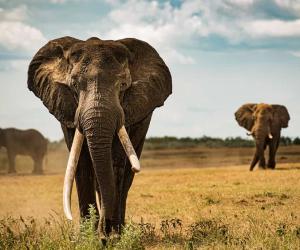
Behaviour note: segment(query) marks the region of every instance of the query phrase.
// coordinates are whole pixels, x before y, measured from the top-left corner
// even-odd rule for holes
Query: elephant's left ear
[[[288,123],[290,119],[290,116],[286,107],[282,105],[272,105],[273,111],[274,109],[274,114],[278,115],[279,120],[281,124],[282,129],[283,128],[287,128],[288,127]]]
[[[239,125],[243,127],[249,131],[252,131],[252,129],[254,125],[254,118],[253,113],[255,112],[257,105],[254,103],[249,103],[242,105],[235,113],[235,118]]]
[[[132,86],[126,90],[124,94],[123,105],[122,104],[125,114],[126,126],[136,123],[142,120],[156,108],[163,105],[168,96],[172,93],[172,80],[170,72],[168,68],[162,59],[153,47],[151,47],[148,43],[132,38],[128,38],[117,41],[126,46],[130,54],[130,58],[128,58],[128,64],[132,80]]]

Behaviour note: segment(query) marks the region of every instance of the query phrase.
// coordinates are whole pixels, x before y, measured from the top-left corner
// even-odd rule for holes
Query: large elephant
[[[235,117],[239,125],[243,127],[249,131],[248,135],[252,135],[255,140],[256,146],[256,150],[252,161],[250,167],[251,172],[259,160],[259,167],[266,169],[266,166],[264,152],[267,146],[269,146],[269,157],[267,167],[274,170],[276,163],[275,158],[276,154],[279,144],[281,132],[281,128],[287,128],[290,117],[288,111],[286,107],[282,105],[271,105],[262,103],[258,104],[250,103],[241,106],[235,113]]]
[[[88,209],[90,204],[96,206],[95,190],[99,193],[101,207],[98,226],[100,238],[104,239],[110,234],[112,230],[118,233],[124,223],[127,195],[134,177],[134,172],[139,171],[139,158],[141,154],[145,138],[154,109],[163,105],[165,100],[172,93],[172,79],[168,68],[154,48],[145,42],[130,38],[115,41],[109,40],[102,40],[94,37],[84,41],[69,37],[63,37],[49,42],[39,50],[30,63],[28,71],[28,87],[35,95],[41,99],[50,112],[60,121],[67,146],[70,151],[64,186],[64,210],[67,218],[72,219],[70,208],[70,195],[73,182],[75,177],[78,193],[80,212],[81,217],[88,216]]]
[[[41,133],[34,129],[22,130],[14,128],[5,128],[7,129],[0,128],[0,149],[3,145],[7,150],[7,154],[9,163],[9,167],[8,172],[11,173],[16,173],[15,162],[16,155],[26,155],[31,157],[34,162],[34,166],[33,171],[34,174],[43,174],[43,160],[47,152],[47,148],[48,142]]]

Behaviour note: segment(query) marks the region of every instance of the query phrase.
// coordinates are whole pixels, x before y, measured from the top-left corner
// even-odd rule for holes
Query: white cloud
[[[193,44],[198,38],[207,37],[214,34],[224,37],[231,43],[234,44],[238,42],[242,39],[240,23],[231,21],[224,15],[218,14],[221,12],[236,13],[239,7],[243,8],[252,4],[256,0],[232,0],[212,2],[207,0],[197,0],[183,1],[180,7],[174,7],[168,2],[160,3],[157,1],[145,1],[129,0],[124,2],[113,0],[105,0],[112,5],[113,9],[103,21],[106,23],[107,29],[103,31],[89,31],[89,35],[94,35],[110,39],[117,39],[127,37],[135,37],[148,42],[158,50],[166,60],[176,63],[185,64],[193,63],[194,59],[181,52],[180,48]]]
[[[63,3],[67,0],[50,0],[51,3]]]
[[[252,39],[263,39],[271,37],[275,38],[286,37],[294,37],[300,35],[300,20],[288,21],[277,19],[258,19],[256,15],[258,11],[256,3],[260,0],[219,0],[215,1],[205,0],[196,0],[182,1],[181,5],[176,7],[167,2],[129,0],[125,1],[111,0],[106,0],[106,2],[112,4],[113,10],[104,18],[107,25],[107,30],[100,32],[91,31],[90,33],[96,34],[100,34],[106,38],[115,39],[123,37],[133,36],[147,41],[162,51],[167,49],[188,46],[193,43],[198,42],[203,38],[215,35],[222,37],[229,43],[234,45],[243,42],[248,42]],[[293,9],[300,8],[300,2],[295,0],[270,0],[279,7]]]
[[[0,23],[0,45],[9,50],[13,50],[20,49],[26,51],[31,51],[35,50],[45,43],[46,40],[42,33],[37,29],[21,22],[16,22],[4,21]]]
[[[299,0],[275,0],[275,3],[280,7],[281,7],[291,10],[296,11],[300,11],[300,4]]]
[[[18,60],[11,60],[3,61],[5,60],[0,61],[0,70],[1,72],[5,71],[9,72],[14,71],[14,72],[18,71],[24,73],[26,73],[26,70],[29,64],[29,60],[20,59]]]
[[[8,11],[1,8],[0,9],[0,21],[4,20],[9,21],[22,21],[26,19],[27,17],[27,8],[24,4],[13,9]]]
[[[290,51],[290,54],[296,57],[300,57],[300,51]]]
[[[260,20],[254,21],[245,26],[245,30],[250,36],[257,37],[299,37],[300,35],[300,19],[293,21],[271,20]]]
[[[23,5],[10,10],[0,9],[0,45],[4,48],[11,51],[15,50],[30,51],[30,52],[35,50],[45,43],[46,39],[40,30],[27,24],[26,25],[27,11],[27,7]]]
[[[259,0],[227,0],[227,2],[236,6],[243,7],[248,7],[252,5]]]

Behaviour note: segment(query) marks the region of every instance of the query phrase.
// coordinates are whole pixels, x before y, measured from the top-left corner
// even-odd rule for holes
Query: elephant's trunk
[[[87,140],[87,142],[95,173],[99,187],[101,196],[101,209],[100,218],[102,230],[100,230],[104,232],[105,220],[109,222],[112,218],[113,207],[115,194],[114,175],[114,171],[113,171],[111,150],[113,137],[117,128],[117,123],[116,119],[108,114],[112,111],[104,111],[103,107],[99,109],[93,108],[85,112],[82,118],[82,127]]]
[[[110,220],[112,216],[115,187],[114,186],[114,177],[113,175],[111,150],[112,140],[118,124],[116,119],[112,118],[112,116],[104,115],[112,112],[105,112],[98,107],[94,107],[83,113],[82,121],[81,126],[86,137],[95,172],[100,187],[101,197],[101,217]],[[63,197],[64,207],[64,211],[68,219],[72,220],[71,209],[71,194],[73,182],[75,177],[76,169],[84,136],[76,129],[66,171]],[[122,128],[118,131],[118,135],[126,153],[131,163],[133,172],[140,172],[140,165],[137,157],[128,135],[124,126],[120,126]]]

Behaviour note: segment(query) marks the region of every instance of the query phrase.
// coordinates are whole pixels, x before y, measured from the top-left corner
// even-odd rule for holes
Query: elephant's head
[[[256,140],[258,142],[264,142],[266,138],[273,139],[273,133],[280,133],[281,128],[285,128],[288,127],[288,123],[290,119],[289,114],[285,106],[279,105],[270,105],[262,103],[258,104],[254,104],[246,104],[241,106],[235,113],[235,117],[239,125],[243,127],[249,131],[248,135],[252,135]]]
[[[129,126],[142,120],[157,107],[162,105],[171,92],[171,78],[169,70],[155,50],[145,42],[134,39],[124,39],[115,41],[92,38],[84,41],[69,37],[63,37],[49,42],[37,52],[30,64],[28,72],[28,87],[34,94],[40,98],[51,113],[65,126],[71,128],[77,127],[70,154],[65,181],[65,213],[71,220],[70,205],[70,195],[76,167],[83,139],[86,138],[97,179],[100,184],[101,200],[102,198],[101,213],[107,219],[111,219],[112,213],[114,186],[111,149],[113,137],[118,134],[134,170],[139,171],[139,164],[124,126]]]

